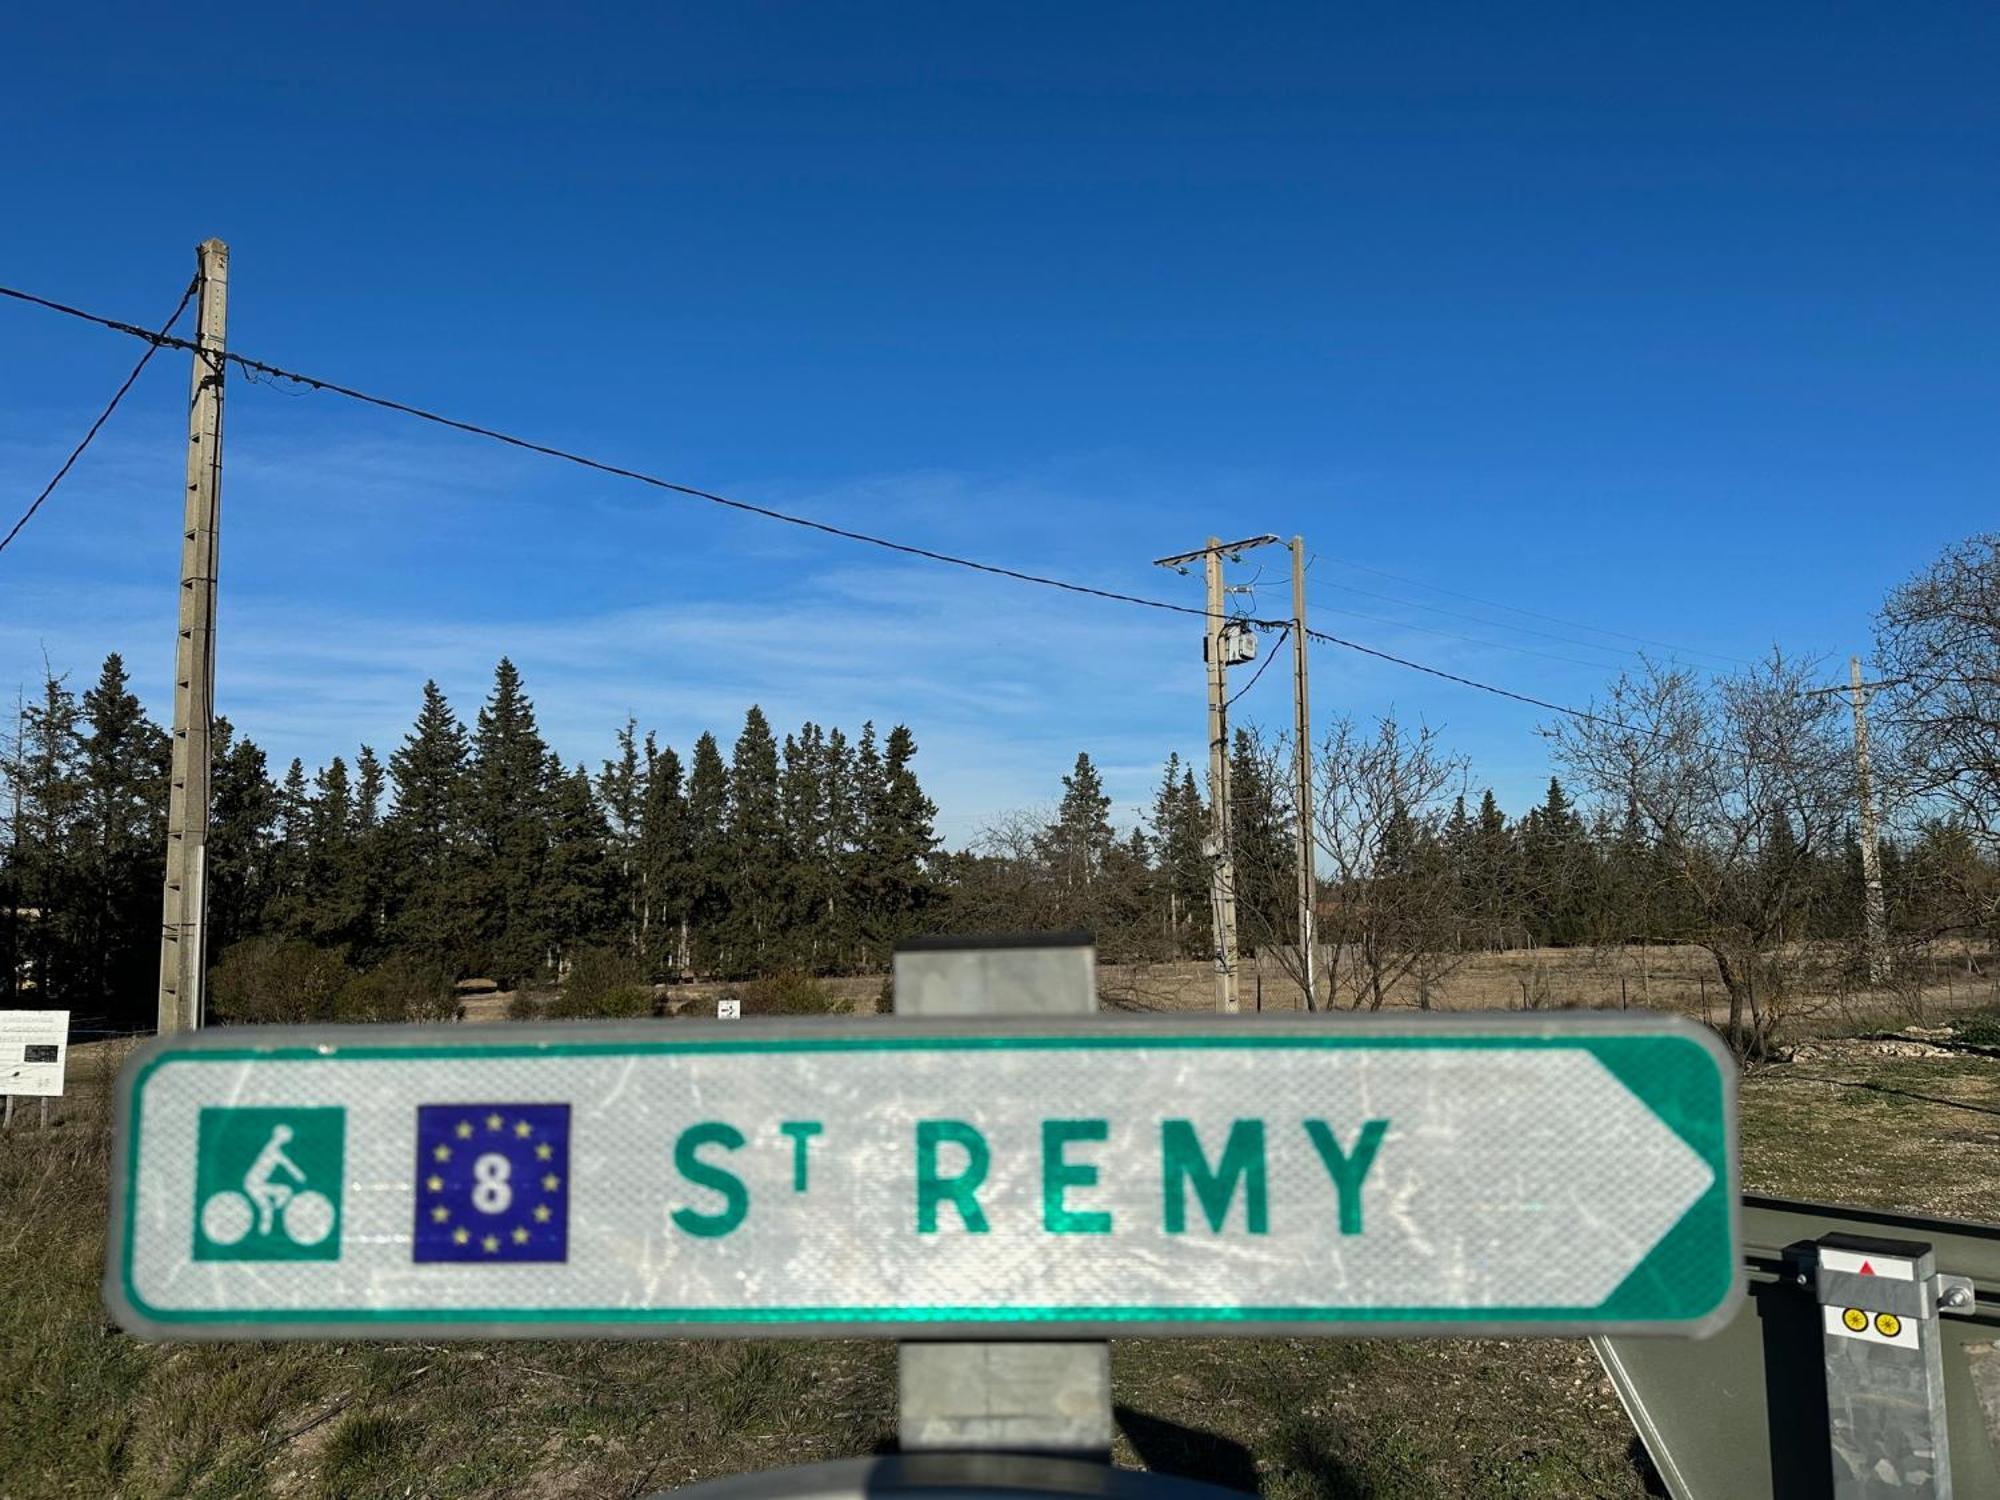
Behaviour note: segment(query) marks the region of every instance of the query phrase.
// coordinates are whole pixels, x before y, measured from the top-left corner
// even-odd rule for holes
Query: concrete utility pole
[[[1207,673],[1210,806],[1210,834],[1203,847],[1211,867],[1211,900],[1217,1011],[1231,1014],[1239,1012],[1236,886],[1230,829],[1230,799],[1227,730],[1227,625],[1222,567],[1225,554],[1235,561],[1246,548],[1276,543],[1280,538],[1269,534],[1230,542],[1211,535],[1203,549],[1156,560],[1156,564],[1185,572],[1187,564],[1199,558],[1203,562],[1206,587],[1206,629],[1204,651]]]
[[[193,355],[174,689],[174,712],[157,1030],[163,1034],[195,1029],[203,1022],[205,981],[205,861],[210,809],[211,746],[214,688],[214,649],[228,269],[228,248],[214,238],[197,247],[200,284],[196,349]]]
[[[1234,870],[1230,832],[1230,798],[1227,735],[1226,665],[1223,659],[1224,593],[1219,537],[1210,536],[1205,560],[1206,606],[1207,612],[1205,649],[1208,687],[1207,731],[1209,740],[1211,900],[1216,958],[1217,1010],[1231,1014],[1239,1012],[1237,925]]]
[[[1896,680],[1864,683],[1860,658],[1851,655],[1848,687],[1813,690],[1807,696],[1828,696],[1844,692],[1848,695],[1853,714],[1858,806],[1858,828],[1864,884],[1864,942],[1869,982],[1878,984],[1886,977],[1886,909],[1880,869],[1879,836],[1872,790],[1872,767],[1866,717],[1867,700],[1874,690],[1895,685]]]
[[[1317,1010],[1316,973],[1316,889],[1306,613],[1304,543],[1296,534],[1290,542],[1293,597],[1294,707],[1298,908],[1298,928],[1302,986],[1306,1010]]]
[[[1872,773],[1866,714],[1867,692],[1858,655],[1850,657],[1850,699],[1853,715],[1859,813],[1859,831],[1864,882],[1865,938],[1869,982],[1880,983],[1886,971],[1886,913],[1879,858],[1878,833],[1872,791]]]

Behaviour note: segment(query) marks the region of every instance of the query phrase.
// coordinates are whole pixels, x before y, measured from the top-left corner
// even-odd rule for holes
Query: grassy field
[[[107,1146],[102,1049],[90,1049],[51,1130],[19,1126],[0,1142],[0,1497],[248,1497],[628,1497],[733,1472],[882,1450],[893,1441],[894,1345],[861,1342],[143,1345],[112,1330],[100,1305]],[[1586,1346],[1572,1341],[1290,1341],[1122,1343],[1113,1348],[1121,1463],[1204,1477],[1284,1500],[1437,1496],[1642,1497],[1652,1492],[1630,1428]],[[1987,1218],[2000,1216],[2000,1062],[1960,1056],[1897,1057],[1858,1041],[1820,1047],[1803,1061],[1762,1069],[1743,1086],[1745,1184],[1753,1190]]]

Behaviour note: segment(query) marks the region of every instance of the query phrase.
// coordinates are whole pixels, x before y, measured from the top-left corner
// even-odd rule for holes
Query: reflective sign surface
[[[1702,1032],[1662,1018],[1575,1016],[1358,1021],[1345,1017],[949,1022],[896,1019],[214,1031],[143,1049],[123,1073],[107,1299],[126,1326],[160,1336],[633,1333],[1089,1335],[1116,1333],[1707,1330],[1735,1293],[1733,1067]]]

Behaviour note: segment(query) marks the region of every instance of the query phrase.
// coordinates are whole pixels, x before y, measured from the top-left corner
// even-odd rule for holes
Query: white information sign
[[[63,1010],[0,1010],[0,1095],[54,1097],[63,1095],[70,1012]]]
[[[107,1299],[125,1326],[156,1336],[829,1334],[1079,1337],[1123,1333],[1708,1331],[1731,1311],[1737,1280],[1732,1067],[1705,1031],[1663,1018],[1567,1016],[1388,1022],[1319,1017],[939,1021],[896,1017],[614,1025],[213,1030],[143,1048],[122,1075]]]

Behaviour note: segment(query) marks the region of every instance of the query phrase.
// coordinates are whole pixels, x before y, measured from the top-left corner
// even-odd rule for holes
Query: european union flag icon
[[[565,1262],[567,1254],[570,1105],[542,1103],[426,1104],[417,1109],[413,1259],[417,1262]]]

